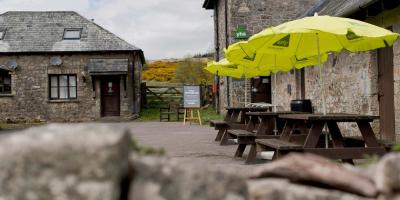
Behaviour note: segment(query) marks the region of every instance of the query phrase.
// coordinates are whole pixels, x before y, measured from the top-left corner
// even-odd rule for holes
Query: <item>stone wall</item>
[[[15,60],[18,64],[18,69],[11,73],[12,79],[12,95],[0,95],[0,121],[11,120],[26,120],[30,121],[35,120],[66,121],[86,121],[100,119],[100,109],[101,105],[100,100],[100,80],[94,79],[95,90],[93,90],[92,76],[88,75],[87,68],[90,59],[101,58],[127,58],[130,60],[128,70],[127,84],[126,91],[124,91],[124,85],[122,77],[120,82],[121,94],[121,116],[127,117],[140,110],[136,109],[140,104],[140,75],[141,65],[138,57],[128,53],[120,53],[110,54],[74,54],[46,55],[6,55],[0,56],[0,63],[5,63],[10,60]],[[48,78],[49,74],[77,74],[77,99],[64,101],[62,100],[49,100],[49,83]],[[51,66],[49,61],[52,56],[60,56],[63,61],[62,66]],[[85,73],[85,79],[82,73]]]
[[[274,79],[275,77],[273,74],[272,90],[276,89],[276,93],[275,98],[276,99],[272,98],[272,102],[277,104],[279,110],[283,111],[290,110],[290,101],[294,99],[296,99],[296,79],[294,71],[293,72],[285,73],[278,73],[276,76],[276,86],[274,85],[275,83]]]
[[[107,200],[111,199],[124,200],[133,199],[148,200],[247,200],[271,199],[278,200],[305,199],[341,199],[345,200],[398,199],[400,186],[400,155],[395,153],[388,154],[375,163],[358,168],[350,165],[342,164],[311,154],[294,153],[275,161],[259,165],[253,169],[250,176],[246,176],[235,173],[232,169],[215,169],[211,163],[205,163],[201,166],[158,156],[139,156],[135,149],[135,144],[131,137],[132,133],[120,126],[95,124],[52,124],[47,126],[31,128],[20,132],[1,135],[0,143],[0,199],[15,200],[60,199],[76,200],[80,199],[95,200]]]
[[[358,54],[354,53],[343,52],[338,55],[331,55],[329,61],[325,63],[322,70],[322,74],[324,81],[324,86],[326,101],[326,108],[328,113],[349,113],[360,114],[379,115],[379,106],[377,94],[377,68],[375,60],[376,60],[376,53],[372,52]],[[317,112],[322,113],[322,89],[319,84],[320,76],[318,66],[305,68],[305,98],[312,100],[314,111]],[[349,135],[357,133],[356,131],[352,132],[358,127],[354,124],[346,126],[347,127],[342,126],[344,134],[349,134]],[[374,121],[373,125],[375,132],[379,132],[378,121]]]
[[[101,200],[120,199],[121,193],[121,181],[128,173],[128,163],[131,141],[129,133],[122,130],[117,130],[113,127],[98,124],[82,125],[67,125],[53,124],[46,127],[33,128],[22,132],[9,135],[3,135],[0,141],[0,183],[0,199],[17,200],[62,199],[77,200],[81,199],[94,200]]]

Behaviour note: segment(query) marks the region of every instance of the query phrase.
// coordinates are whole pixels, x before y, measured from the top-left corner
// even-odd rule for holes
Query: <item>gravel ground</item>
[[[241,174],[245,176],[250,174],[252,170],[258,165],[244,165],[244,159],[237,158],[233,158],[237,145],[220,146],[217,142],[214,141],[217,131],[213,128],[208,126],[190,125],[185,126],[181,123],[169,122],[142,122],[138,123],[134,122],[132,123],[122,123],[123,126],[129,128],[132,133],[134,138],[138,140],[142,144],[165,149],[168,157],[172,158],[184,163],[193,163],[201,165],[208,165],[214,168],[222,169]],[[246,148],[245,157],[246,155],[250,147]]]
[[[99,122],[97,123],[108,124],[115,127],[115,129],[127,129],[131,132],[133,137],[138,141],[140,145],[150,146],[156,148],[162,148],[166,151],[166,156],[183,163],[197,164],[227,171],[246,176],[250,174],[255,167],[260,164],[252,165],[244,165],[244,159],[238,158],[233,158],[237,145],[220,146],[219,143],[214,141],[217,131],[213,128],[208,126],[190,125],[184,125],[180,122],[125,122],[121,123]],[[0,139],[18,131],[19,130],[0,130]],[[250,147],[247,148],[243,156],[246,156]]]

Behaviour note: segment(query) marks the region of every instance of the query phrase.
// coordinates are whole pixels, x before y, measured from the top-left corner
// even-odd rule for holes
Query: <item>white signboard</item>
[[[184,86],[183,89],[184,103],[184,107],[187,108],[200,108],[201,106],[201,91],[200,86]]]

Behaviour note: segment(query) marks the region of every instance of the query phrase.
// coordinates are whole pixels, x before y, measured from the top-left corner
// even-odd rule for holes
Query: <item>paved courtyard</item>
[[[234,159],[233,156],[236,149],[236,145],[222,146],[218,143],[214,141],[217,132],[212,127],[195,125],[190,126],[188,125],[184,126],[182,123],[168,122],[135,122],[133,123],[125,123],[119,124],[124,127],[128,127],[131,131],[134,138],[138,140],[141,144],[148,145],[154,147],[160,147],[165,149],[168,157],[172,158],[184,163],[197,163],[200,165],[209,165],[216,168],[232,171],[245,175],[249,174],[257,165],[244,165],[244,159]],[[245,153],[248,154],[249,146]]]
[[[238,174],[247,176],[257,165],[244,165],[244,159],[237,158],[233,158],[237,145],[220,146],[219,143],[214,141],[217,131],[213,128],[208,126],[190,125],[185,126],[181,123],[175,122],[134,122],[120,123],[98,122],[104,124],[108,124],[115,127],[115,129],[127,129],[131,132],[133,137],[142,145],[149,146],[156,148],[163,148],[166,152],[167,157],[177,160],[178,162],[203,165],[203,166],[208,165],[216,169],[221,169],[231,171]],[[5,137],[10,134],[17,132],[19,130],[7,131],[0,131],[0,137]],[[247,154],[250,147],[246,147],[245,156]]]

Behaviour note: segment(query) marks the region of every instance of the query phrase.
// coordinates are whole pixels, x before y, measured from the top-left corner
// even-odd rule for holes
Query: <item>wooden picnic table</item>
[[[247,123],[245,122],[249,119],[248,118],[246,114],[248,112],[259,112],[272,111],[273,106],[268,106],[264,107],[226,107],[226,110],[231,112],[231,117],[228,119],[232,122],[237,122],[238,119],[240,119],[239,123]]]
[[[236,137],[238,141],[238,147],[235,154],[235,157],[242,157],[244,151],[247,145],[251,145],[250,150],[245,162],[247,163],[251,163],[255,161],[257,152],[256,151],[255,139],[266,139],[279,138],[278,133],[282,130],[282,126],[279,126],[278,121],[278,116],[282,114],[297,114],[300,112],[286,111],[280,112],[245,112],[246,116],[248,116],[249,120],[245,130],[231,130],[233,129],[227,131],[231,137]]]
[[[376,137],[370,124],[372,121],[380,117],[376,116],[351,114],[329,114],[325,115],[321,114],[295,114],[287,115],[283,114],[278,116],[286,121],[285,126],[279,139],[263,140],[256,140],[257,150],[272,149],[276,151],[273,159],[279,158],[279,157],[292,151],[297,151],[313,153],[333,159],[339,159],[345,162],[353,163],[353,159],[360,159],[369,154],[376,154],[381,155],[387,152],[384,147],[380,145]],[[347,123],[352,122],[357,123],[359,130],[365,143],[364,147],[347,145],[338,125],[339,122]],[[300,144],[296,144],[290,141],[294,128],[299,126],[310,127],[304,142]],[[326,125],[328,128],[328,133],[331,138],[331,145],[327,148],[318,144],[323,140],[323,129]]]
[[[222,139],[227,129],[245,129],[245,124],[247,123],[248,119],[245,114],[246,112],[253,111],[269,111],[273,108],[271,107],[227,107],[225,108],[227,111],[223,121],[211,120],[210,122],[210,126],[215,127],[216,130],[218,130],[217,137],[216,135],[215,141],[221,141],[221,145],[225,145],[228,141],[222,141]]]

